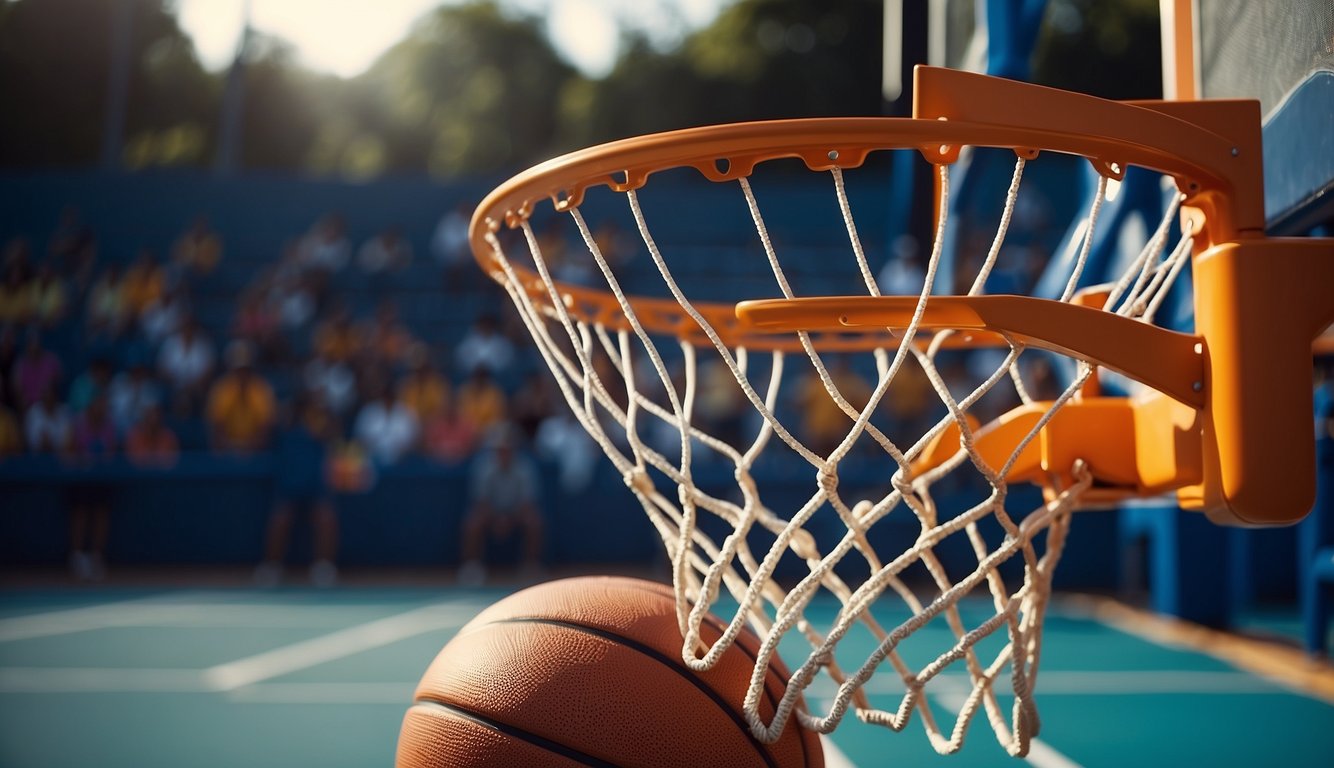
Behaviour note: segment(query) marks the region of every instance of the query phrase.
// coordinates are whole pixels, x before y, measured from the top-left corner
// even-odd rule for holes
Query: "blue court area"
[[[93,591],[11,590],[0,593],[0,765],[12,768],[79,766],[366,766],[391,764],[400,722],[418,677],[442,645],[481,608],[505,594],[505,590],[464,590],[443,587],[406,589]],[[1043,731],[1026,762],[1043,767],[1144,765],[1323,766],[1334,764],[1334,704],[1170,640],[1150,640],[1097,618],[1087,603],[1065,600],[1055,603],[1047,621],[1038,696]],[[901,735],[848,718],[832,738],[830,766],[890,765],[1009,766],[1025,764],[1003,754],[980,714],[961,753],[945,759],[932,753],[916,718]],[[889,678],[871,683],[872,703],[892,707],[900,695]],[[822,708],[832,688],[816,686],[812,699]],[[1312,666],[1313,685],[1330,671]]]

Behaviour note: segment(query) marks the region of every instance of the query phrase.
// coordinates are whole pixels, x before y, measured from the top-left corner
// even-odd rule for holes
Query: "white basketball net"
[[[573,413],[618,469],[661,536],[671,558],[685,662],[696,671],[710,669],[748,623],[764,640],[744,703],[745,716],[758,739],[774,741],[794,713],[807,728],[830,733],[852,707],[861,720],[902,730],[916,711],[934,748],[942,754],[959,750],[969,725],[981,709],[1002,746],[1012,755],[1025,756],[1039,723],[1033,697],[1052,573],[1061,554],[1071,514],[1092,480],[1083,466],[1072,467],[1070,486],[1047,488],[1045,505],[1018,517],[1008,512],[1006,474],[1018,455],[1059,407],[1074,398],[1093,370],[1079,361],[1076,376],[1002,467],[988,466],[976,452],[966,412],[1003,381],[1025,402],[1032,402],[1018,363],[1025,347],[1013,341],[993,371],[959,399],[935,364],[948,332],[931,335],[917,328],[937,273],[948,212],[949,168],[938,167],[941,212],[916,313],[897,348],[872,351],[877,378],[864,405],[848,401],[820,350],[805,332],[798,334],[803,354],[729,348],[683,293],[651,231],[635,191],[622,193],[665,288],[713,342],[700,348],[648,332],[577,206],[567,212],[608,290],[616,297],[630,330],[612,330],[571,313],[529,221],[520,223],[528,248],[514,257],[535,266],[547,295],[534,301],[497,236],[489,237],[498,269],[492,275],[506,288]],[[1190,255],[1190,239],[1166,248],[1177,200],[1111,291],[1107,310],[1149,322]],[[846,420],[846,437],[826,456],[813,451],[776,417],[785,366],[808,364]],[[909,366],[918,366],[949,413],[910,444],[896,443],[872,422],[892,383]],[[706,361],[726,366],[759,418],[745,445],[732,445],[698,426],[699,372]],[[751,472],[767,446],[779,441],[805,462],[814,476],[806,498],[766,498]],[[888,491],[873,498],[852,498],[839,487],[839,464],[858,443],[872,443],[888,462]],[[787,636],[808,640],[809,653],[796,668],[772,717],[761,717],[765,669]],[[990,490],[979,503],[946,513],[937,509],[932,484],[955,471],[976,472]],[[853,258],[867,294],[880,295],[858,235],[840,169],[830,172]],[[969,291],[978,294],[998,260],[1015,205],[1026,160],[1018,158],[994,240]],[[872,527],[890,515],[912,516],[916,540],[903,552],[876,553],[867,537]],[[794,296],[747,178],[738,180],[779,295]],[[1080,281],[1109,182],[1100,181],[1061,301],[1071,300]],[[730,462],[736,487],[726,496],[703,492],[695,483],[696,456]],[[915,476],[909,464],[952,423],[961,434],[957,452],[945,463]],[[934,621],[949,628],[947,643],[912,664],[902,647],[915,632]],[[977,560],[970,572],[949,574],[934,548],[950,539],[965,541]],[[807,524],[831,510],[846,528],[836,545],[822,552]],[[807,608],[823,592],[842,604],[831,627],[807,619]],[[773,576],[780,560],[795,553],[809,572],[792,586],[781,586]],[[710,645],[700,637],[704,616],[725,607],[732,613],[722,637]],[[869,654],[840,662],[840,643],[853,632],[870,633]],[[895,708],[871,706],[869,689],[883,690],[886,680],[903,691]],[[998,569],[1011,559],[1022,566],[1022,584],[1008,585]],[[856,568],[869,574],[858,582],[839,575],[834,568],[860,560]],[[990,546],[980,525],[989,519],[1003,531],[1003,541]],[[700,527],[710,516],[722,524],[725,535],[714,538]],[[666,449],[656,436],[665,427],[678,437]],[[953,726],[942,730],[940,712],[955,712]],[[909,584],[903,574],[912,567],[925,583]],[[889,604],[898,624],[881,623]],[[757,537],[768,542],[767,549],[751,549]],[[965,621],[981,609],[985,620]],[[951,666],[963,673],[941,676]]]

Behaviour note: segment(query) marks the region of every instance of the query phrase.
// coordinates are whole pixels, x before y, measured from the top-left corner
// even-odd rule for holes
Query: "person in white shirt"
[[[108,395],[109,407],[113,422],[122,435],[127,433],[132,427],[140,422],[147,411],[161,404],[161,394],[159,386],[153,378],[150,368],[142,361],[135,361],[127,372],[121,372],[112,380]]]
[[[167,339],[159,350],[158,363],[159,371],[172,390],[177,414],[186,415],[194,412],[204,396],[215,361],[215,351],[213,345],[202,333],[193,321],[185,320],[181,330]]]
[[[375,273],[403,269],[411,263],[413,256],[413,250],[411,244],[403,238],[397,228],[391,226],[364,243],[358,251],[357,260],[362,272]]]
[[[69,449],[72,425],[72,419],[68,407],[59,401],[55,387],[48,387],[42,399],[30,406],[24,415],[24,429],[28,450],[33,453],[62,453]]]
[[[465,376],[469,376],[479,368],[484,368],[496,375],[503,376],[513,363],[515,353],[513,345],[499,330],[497,319],[488,313],[478,317],[473,326],[459,344],[455,351],[456,364],[459,372]]]
[[[398,462],[403,456],[416,447],[420,434],[420,426],[416,416],[410,408],[395,399],[392,389],[383,383],[376,387],[376,398],[365,404],[357,415],[353,432],[356,439],[364,445],[368,453],[377,464],[390,465]]]

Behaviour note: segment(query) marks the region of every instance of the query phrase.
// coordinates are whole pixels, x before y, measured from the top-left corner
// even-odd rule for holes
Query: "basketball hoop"
[[[1034,698],[1044,611],[1074,509],[1168,492],[1222,524],[1269,525],[1294,522],[1309,510],[1314,470],[1312,447],[1290,437],[1308,435],[1310,341],[1334,319],[1334,265],[1328,241],[1265,239],[1258,116],[1254,103],[1120,103],[977,75],[919,67],[914,118],[793,120],[692,129],[622,141],[556,158],[515,177],[484,200],[472,221],[471,244],[481,267],[507,291],[575,416],[612,461],[658,531],[671,558],[684,661],[694,669],[712,668],[748,622],[763,640],[743,710],[757,738],[775,740],[793,713],[808,728],[829,733],[852,708],[862,720],[900,730],[918,713],[935,750],[956,752],[979,709],[1009,753],[1024,756],[1039,724]],[[691,167],[710,182],[733,185],[744,200],[773,298],[727,303],[692,300],[666,246],[653,236],[641,192],[655,173]],[[1055,299],[982,293],[1006,241],[1025,169],[1042,151],[1083,156],[1102,174],[1065,290]],[[936,169],[938,217],[922,291],[916,296],[882,296],[855,221],[845,176],[883,149],[916,149]],[[797,296],[783,245],[774,241],[752,182],[758,167],[786,157],[829,179],[856,276],[838,296]],[[965,146],[1012,149],[1016,164],[994,237],[964,295],[942,295],[935,284],[949,209],[950,167]],[[1079,291],[1107,180],[1121,179],[1131,165],[1163,173],[1178,189],[1160,223],[1117,280]],[[635,295],[644,277],[630,278],[604,252],[580,208],[593,189],[624,198],[662,296]],[[806,366],[846,431],[828,450],[816,450],[785,420],[780,397],[796,366]],[[755,426],[739,441],[712,433],[698,416],[702,367],[724,368],[754,413]],[[545,198],[567,222],[601,284],[592,289],[556,279],[532,219]],[[945,415],[909,440],[894,439],[879,416],[896,380],[923,375]],[[789,636],[809,645],[771,719],[760,717],[763,670]],[[757,463],[780,451],[814,476],[804,499],[773,498],[756,480]],[[1033,394],[1019,361],[1033,349],[1070,360],[1076,375],[1052,398]],[[884,492],[861,498],[840,486],[840,466],[868,444],[887,468]],[[1195,282],[1195,331],[1186,334],[1155,325],[1155,315],[1188,264]],[[944,367],[949,350],[999,349],[997,361],[963,390]],[[948,668],[966,672],[969,692],[953,701],[954,724],[942,729],[928,701]],[[876,379],[864,397],[850,398],[830,360],[860,354]],[[892,514],[914,522],[916,539],[901,551],[876,552],[873,528]],[[904,643],[936,619],[948,625],[951,641],[915,664]],[[962,509],[941,510],[939,489],[967,473],[986,489]],[[904,693],[895,708],[872,707],[865,688],[875,674],[900,682]],[[695,480],[705,460],[729,466],[736,485],[727,493],[707,492]],[[1095,371],[1103,367],[1144,385],[1133,397],[1102,397]],[[1034,510],[1010,510],[1009,485],[1018,481],[1041,485],[1045,501]],[[842,606],[832,627],[817,627],[805,614],[816,594],[833,595]],[[936,549],[956,541],[976,559],[969,573],[949,573]],[[798,700],[822,676],[835,686],[825,711],[805,711]],[[1008,387],[1020,404],[994,419],[979,418],[980,402]],[[733,613],[724,634],[710,646],[701,639],[702,618],[725,607]],[[822,514],[842,525],[836,545],[821,547],[810,526]],[[779,561],[796,557],[806,572],[793,586],[778,583]],[[857,631],[873,638],[869,652],[849,658],[847,637]],[[889,626],[875,612],[894,597],[906,613]],[[973,620],[968,595],[988,597],[986,618]],[[1007,584],[1006,563],[1017,564],[1022,581]],[[909,570],[921,574],[926,594],[907,583]],[[502,236],[505,227],[522,233],[523,247]],[[1003,532],[1000,543],[988,543],[984,526]],[[997,694],[1014,696],[1008,715]],[[1169,236],[1180,214],[1181,238]]]

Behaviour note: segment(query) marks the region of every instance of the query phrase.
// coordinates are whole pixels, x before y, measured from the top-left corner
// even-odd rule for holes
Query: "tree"
[[[112,21],[120,2],[129,3],[131,18],[129,96],[125,125],[127,157],[143,164],[196,164],[208,157],[212,123],[216,113],[215,80],[200,66],[192,44],[162,0],[19,0],[0,5],[0,90],[7,119],[0,121],[0,167],[86,166],[97,163],[106,116]]]

